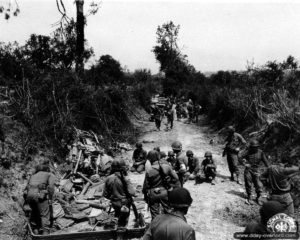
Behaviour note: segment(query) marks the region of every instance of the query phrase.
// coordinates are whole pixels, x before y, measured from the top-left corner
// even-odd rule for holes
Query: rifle
[[[145,223],[144,218],[142,213],[139,213],[137,209],[133,199],[131,195],[128,190],[128,186],[123,174],[121,170],[120,173],[121,177],[120,177],[126,197],[129,202],[129,205],[132,206],[133,211],[135,216],[136,221],[136,225],[137,227],[141,226],[141,227],[145,225]]]

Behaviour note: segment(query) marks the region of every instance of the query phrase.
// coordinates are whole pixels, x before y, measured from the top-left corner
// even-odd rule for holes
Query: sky
[[[261,65],[270,60],[283,61],[289,55],[293,55],[296,59],[300,59],[300,1],[270,1],[242,0],[238,1],[214,0],[134,0],[101,0],[98,14],[87,17],[87,25],[85,31],[85,36],[90,46],[94,48],[95,56],[93,61],[98,60],[101,55],[108,54],[120,62],[122,66],[132,71],[143,68],[149,69],[154,73],[159,72],[159,64],[151,50],[156,43],[156,30],[158,26],[172,20],[176,25],[180,25],[179,38],[179,43],[182,53],[186,54],[190,63],[199,71],[204,72],[223,70],[244,70],[248,61]],[[12,17],[7,21],[0,14],[0,42],[16,41],[23,45],[32,33],[48,35],[56,29],[52,25],[60,19],[60,15],[57,9],[55,0],[17,0],[21,11],[18,17]],[[75,17],[76,8],[73,0],[63,0],[66,6],[67,14],[71,17]],[[13,9],[15,5],[15,0],[0,0],[0,4],[5,6],[10,2]],[[89,7],[90,0],[85,0],[85,12]]]

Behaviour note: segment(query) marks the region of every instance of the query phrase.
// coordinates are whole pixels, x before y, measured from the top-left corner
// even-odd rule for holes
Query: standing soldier
[[[251,186],[253,182],[256,192],[257,196],[256,201],[259,205],[261,204],[259,200],[262,192],[262,184],[260,180],[259,171],[259,165],[262,161],[267,168],[268,166],[268,162],[266,157],[262,150],[259,149],[259,142],[256,140],[252,140],[250,143],[249,150],[246,151],[242,156],[244,162],[245,168],[244,174],[247,197],[246,203],[251,205]]]
[[[187,214],[188,210],[191,205],[193,200],[188,190],[184,188],[178,188],[169,192],[169,200],[170,206],[174,209],[169,213],[160,215],[155,218],[151,223],[148,229],[143,238],[143,240],[195,240],[195,232],[193,228],[187,224],[185,216]]]
[[[103,195],[105,198],[110,199],[113,209],[114,207],[115,216],[118,220],[118,226],[123,227],[127,225],[130,212],[130,201],[126,195],[126,191],[125,187],[127,188],[127,192],[132,196],[135,196],[135,191],[131,183],[128,179],[124,178],[127,186],[124,185],[121,178],[127,175],[126,166],[124,160],[113,160],[111,167],[111,175],[107,177],[104,184]]]
[[[133,161],[133,165],[130,170],[132,172],[136,172],[140,173],[144,171],[145,170],[145,166],[147,158],[147,153],[143,148],[142,143],[137,143],[136,145],[136,149],[134,150],[132,159]]]
[[[168,128],[170,124],[170,129],[173,129],[174,115],[174,109],[171,107],[170,107],[167,112],[167,122],[168,120],[167,124]]]
[[[188,166],[188,160],[186,156],[185,152],[182,151],[182,143],[178,141],[174,141],[171,146],[173,151],[176,156],[175,172],[176,171],[177,173],[182,187],[184,183],[187,179],[188,174],[187,170]]]
[[[160,131],[161,124],[162,118],[162,112],[160,108],[156,105],[155,106],[153,110],[154,120],[155,118],[155,124],[158,131]]]
[[[194,107],[192,102],[191,99],[190,99],[187,105],[188,117],[188,122],[191,123],[193,122],[194,114],[193,116],[194,111]]]
[[[238,155],[240,151],[240,147],[246,145],[246,141],[245,140],[240,134],[235,132],[235,130],[233,126],[229,126],[228,129],[229,134],[225,141],[227,143],[223,152],[223,158],[226,154],[227,155],[227,159],[229,170],[231,174],[231,181],[234,181],[234,174],[236,174],[236,180],[238,184],[241,184],[239,178],[239,170],[237,165],[239,160]]]
[[[24,198],[29,205],[31,209],[31,217],[30,221],[35,225],[34,234],[47,234],[47,228],[51,227],[53,223],[53,218],[52,199],[54,192],[54,186],[56,179],[54,175],[49,172],[49,166],[42,164],[36,170],[37,172],[33,175],[30,178],[24,192]]]
[[[201,109],[201,106],[198,104],[196,104],[194,108],[194,113],[195,123],[198,123],[198,120]]]
[[[210,151],[206,151],[204,157],[206,158],[202,161],[201,168],[205,176],[206,181],[210,181],[213,186],[215,184],[216,170],[216,166],[212,157],[212,153]]]
[[[196,176],[199,175],[200,167],[200,162],[198,158],[196,157],[194,157],[194,153],[190,150],[187,150],[186,153],[186,155],[188,159],[188,171],[190,175],[189,174],[189,179],[191,180],[195,180]]]
[[[292,152],[289,157],[282,158],[282,162],[278,165],[271,165],[261,176],[261,178],[267,180],[268,183],[271,190],[270,200],[279,202],[284,205],[285,211],[286,214],[294,218],[294,205],[293,200],[290,193],[291,189],[291,178],[294,173],[299,173],[300,169],[299,166],[294,165],[298,160],[298,155],[296,152]]]
[[[143,187],[143,191],[145,198],[149,205],[152,218],[152,220],[158,215],[162,212],[166,213],[169,209],[168,200],[168,191],[171,187],[169,181],[172,180],[179,180],[177,175],[168,164],[160,163],[159,160],[159,155],[157,151],[151,150],[148,154],[148,158],[152,164],[151,168],[146,173],[144,182]]]

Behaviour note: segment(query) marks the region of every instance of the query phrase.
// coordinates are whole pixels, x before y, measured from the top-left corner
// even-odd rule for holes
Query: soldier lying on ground
[[[142,143],[137,143],[136,145],[136,149],[134,150],[132,160],[133,160],[133,164],[130,170],[132,172],[136,172],[140,173],[144,171],[145,169],[145,164],[147,159],[147,153],[143,148],[143,147]]]
[[[143,240],[156,240],[160,239],[165,240],[195,240],[195,232],[193,228],[187,224],[185,216],[187,213],[189,208],[192,203],[193,199],[192,199],[188,190],[184,188],[178,188],[171,191],[168,194],[170,206],[173,208],[171,212],[157,216],[151,223],[147,231],[144,236]]]

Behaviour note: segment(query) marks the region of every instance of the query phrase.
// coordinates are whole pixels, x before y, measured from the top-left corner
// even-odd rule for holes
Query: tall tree
[[[77,34],[76,53],[77,57],[76,58],[76,71],[80,73],[83,72],[84,66],[83,60],[84,48],[84,31],[85,19],[83,9],[84,4],[84,0],[76,0],[77,19],[76,30]]]

